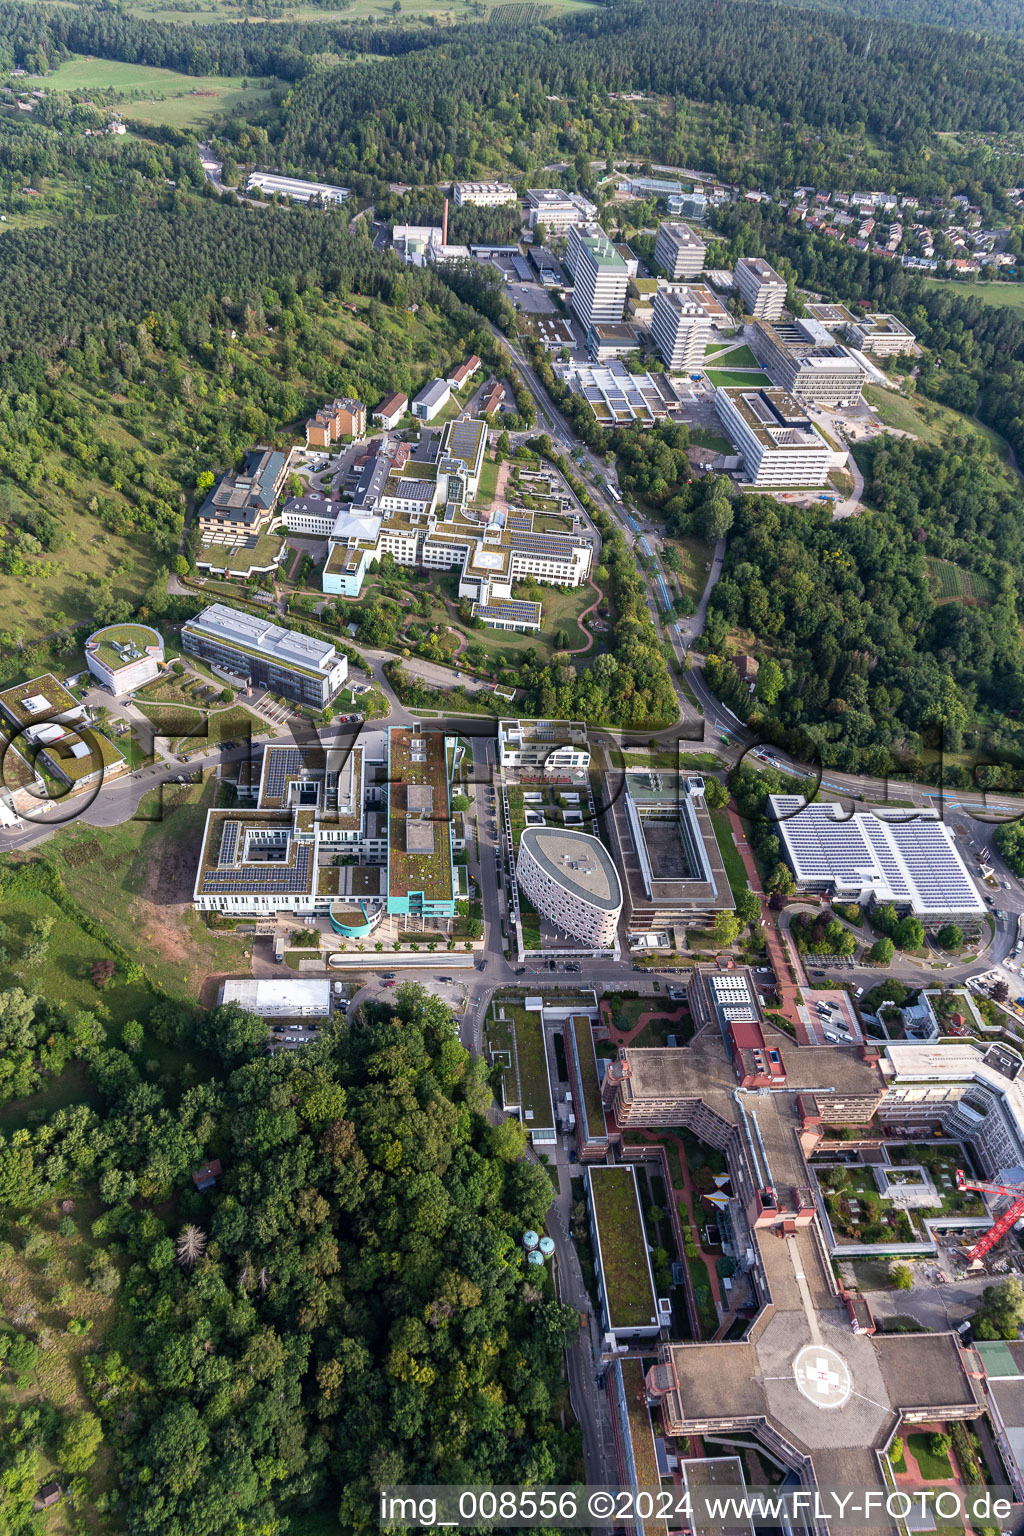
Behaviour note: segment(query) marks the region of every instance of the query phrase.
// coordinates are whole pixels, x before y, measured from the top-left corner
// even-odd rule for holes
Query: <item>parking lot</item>
[[[556,306],[548,293],[539,284],[511,283],[507,286],[509,295],[517,306],[526,313],[541,314],[557,313]]]
[[[806,1045],[848,1045],[861,1042],[863,1035],[852,1000],[846,992],[836,989],[824,989],[804,992],[804,1000],[799,1006],[799,1015],[806,1034]]]

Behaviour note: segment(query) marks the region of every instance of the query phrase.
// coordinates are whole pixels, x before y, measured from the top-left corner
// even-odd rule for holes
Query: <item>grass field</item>
[[[930,1448],[931,1435],[920,1433],[910,1435],[905,1442],[917,1463],[922,1475],[927,1481],[949,1479],[953,1474],[952,1467],[947,1454],[935,1455]]]
[[[730,821],[725,809],[709,811],[729,883],[734,897],[741,891],[749,887],[744,865],[736,845]]]
[[[767,375],[755,369],[747,371],[711,368],[705,370],[707,377],[714,387],[770,387],[771,382]]]
[[[986,578],[948,561],[928,557],[927,566],[937,602],[958,601],[969,603],[988,603],[991,599],[992,583]]]
[[[53,72],[44,76],[28,76],[23,83],[25,87],[74,92],[109,91],[140,98],[124,103],[124,115],[156,124],[184,127],[203,122],[215,114],[236,107],[243,99],[254,104],[265,94],[259,82],[252,82],[248,90],[242,90],[242,77],[204,77],[187,75],[176,71],[106,59],[76,56],[63,63]]]
[[[218,787],[212,777],[202,785],[188,785],[149,794],[139,807],[138,818],[99,831],[79,821],[46,843],[46,857],[54,861],[69,892],[110,934],[143,965],[154,984],[171,995],[194,1002],[204,979],[210,974],[249,970],[243,952],[251,940],[209,930],[192,909],[191,899],[206,811],[213,805]],[[52,951],[71,967],[87,941],[90,959],[98,958],[96,942],[83,934],[77,941],[73,925],[69,935],[55,927]],[[115,987],[103,994],[103,1001],[120,1015],[130,1001],[128,988]],[[65,980],[57,995],[69,997]],[[98,996],[87,982],[93,1005]]]
[[[974,297],[989,305],[1008,307],[1024,315],[1024,283],[984,282],[967,282],[951,279],[925,278],[927,286],[956,291],[958,295],[966,298]]]
[[[939,445],[950,432],[971,433],[983,438],[995,457],[1004,465],[1005,473],[1017,485],[1019,481],[1007,464],[1008,450],[1006,443],[997,433],[975,420],[923,396],[905,397],[894,391],[874,386],[865,386],[863,393],[865,401],[877,418],[885,425],[912,434],[930,446]]]
[[[734,346],[728,342],[714,349],[708,348],[709,355],[714,351],[716,367],[721,366],[728,368],[750,368],[759,371],[760,365],[750,348],[745,344]]]

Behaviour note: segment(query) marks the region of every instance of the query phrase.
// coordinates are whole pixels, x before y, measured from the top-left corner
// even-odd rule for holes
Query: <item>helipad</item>
[[[850,1372],[846,1363],[836,1350],[827,1344],[811,1343],[800,1350],[793,1363],[793,1371],[798,1389],[810,1401],[820,1408],[841,1408],[849,1398],[852,1387]]]

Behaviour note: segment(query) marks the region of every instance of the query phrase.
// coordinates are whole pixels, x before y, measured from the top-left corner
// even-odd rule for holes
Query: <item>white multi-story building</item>
[[[891,356],[911,352],[915,342],[914,334],[893,315],[881,313],[870,313],[857,318],[847,325],[845,333],[847,341],[860,351],[880,356]]]
[[[532,774],[538,772],[560,775],[585,771],[589,767],[590,759],[586,723],[562,720],[522,720],[506,719],[499,721],[498,732],[499,762],[503,771],[510,770]]]
[[[595,225],[582,229],[570,229],[565,259],[575,279],[570,307],[586,329],[596,323],[611,323],[622,321],[629,284],[628,265],[613,242]]]
[[[545,825],[528,827],[521,833],[516,868],[518,885],[539,913],[583,946],[602,949],[616,949],[618,922],[622,905],[622,892],[617,870],[608,852],[598,838],[567,829]]]
[[[693,289],[685,288],[659,288],[654,295],[651,333],[659,354],[667,367],[674,371],[688,371],[701,368],[712,331],[712,318]]]
[[[787,291],[786,282],[762,257],[740,258],[736,263],[734,271],[735,284],[746,309],[757,319],[774,320],[781,316],[785,303]]]
[[[456,208],[466,205],[485,206],[502,206],[515,204],[519,198],[515,189],[511,184],[496,181],[478,182],[455,182],[453,186],[453,197]]]
[[[716,390],[715,403],[723,428],[743,459],[748,483],[755,486],[820,486],[826,483],[829,470],[843,462],[845,455],[829,446],[799,404],[782,390],[723,387]]]
[[[578,194],[569,194],[559,189],[529,189],[526,194],[526,207],[529,225],[532,230],[541,225],[548,233],[561,234],[576,225],[592,222],[596,215],[596,205]]]
[[[108,626],[91,634],[85,643],[85,656],[89,671],[116,696],[131,693],[158,676],[164,657],[164,647],[161,635],[148,626],[133,623]]]
[[[680,221],[662,221],[659,227],[654,253],[654,261],[672,281],[694,277],[702,271],[707,248],[687,223]]]
[[[864,369],[850,353],[835,341],[828,327],[817,319],[801,318],[789,324],[775,324],[758,320],[751,329],[751,349],[778,388],[788,391],[797,400],[822,406],[853,405],[860,399],[865,375]]]
[[[999,1178],[1004,1171],[1024,1167],[1024,1062],[1018,1052],[1001,1044],[986,1049],[966,1041],[921,1044],[890,1043],[886,1047],[881,1069],[890,1080],[879,1109],[879,1117],[886,1126],[909,1132],[940,1125],[947,1135],[968,1142],[987,1179]]]
[[[332,643],[272,624],[269,618],[214,603],[186,622],[181,633],[183,651],[252,687],[269,690],[294,702],[324,709],[344,686],[348,669],[347,656],[338,653]]]

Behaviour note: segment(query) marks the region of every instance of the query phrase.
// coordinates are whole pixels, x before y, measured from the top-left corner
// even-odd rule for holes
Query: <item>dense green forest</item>
[[[578,1434],[560,1430],[562,1349],[577,1315],[554,1301],[548,1275],[526,1274],[520,1233],[541,1226],[553,1193],[545,1170],[522,1160],[523,1133],[518,1121],[487,1122],[491,1096],[484,1063],[463,1049],[447,1007],[418,987],[405,984],[389,1005],[365,1008],[299,1054],[265,1055],[266,1022],[233,1007],[206,1012],[153,996],[148,1015],[106,1039],[102,1008],[64,1021],[59,1004],[9,989],[0,1003],[5,1090],[21,1093],[74,1057],[88,1077],[80,1099],[0,1138],[0,1275],[6,1285],[31,1285],[48,1325],[20,1316],[0,1330],[0,1371],[12,1385],[32,1383],[41,1355],[56,1348],[54,1320],[70,1307],[69,1273],[83,1272],[87,1292],[117,1304],[102,1333],[81,1356],[80,1406],[60,1409],[31,1392],[9,1397],[0,1438],[0,1489],[4,1530],[15,1536],[37,1529],[30,1507],[45,1467],[55,1467],[82,1512],[129,1536],[283,1534],[287,1514],[316,1508],[346,1531],[376,1528],[375,1491],[380,1483],[568,1481],[577,1471]],[[54,871],[38,864],[2,871],[6,896],[52,886]],[[200,1195],[190,1173],[210,1157],[224,1168],[215,1189]],[[83,1331],[67,1316],[56,1333]],[[153,1053],[177,1063],[169,1075]]]
[[[789,0],[805,9],[817,11],[829,10],[866,17],[973,32],[1024,37],[1024,13],[1016,0],[937,0],[872,0]]]

